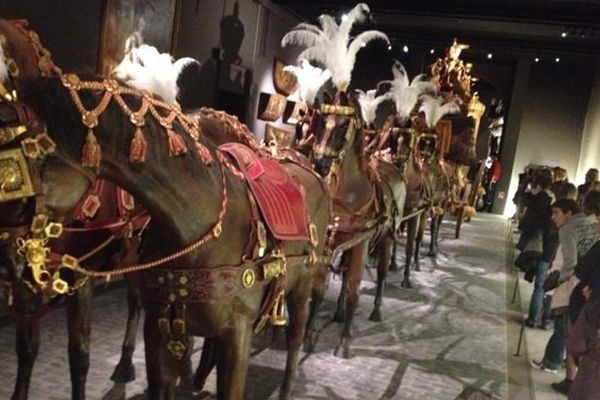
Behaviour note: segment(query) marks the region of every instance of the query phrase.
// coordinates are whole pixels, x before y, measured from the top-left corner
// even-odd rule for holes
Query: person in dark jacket
[[[579,368],[576,376],[570,387],[568,398],[571,400],[600,400],[600,301],[596,300],[590,300],[584,307],[577,321],[569,333],[566,343],[568,352],[579,359]]]
[[[582,290],[585,289],[591,293],[591,300],[600,300],[600,241],[596,241],[587,253],[580,259],[575,268],[575,274],[580,281]],[[590,203],[598,205],[596,209],[592,210],[596,215],[598,221],[597,223],[598,233],[600,236],[600,191],[592,191],[587,194],[587,199]]]
[[[541,321],[541,315],[544,299],[544,292],[543,285],[550,263],[555,255],[558,244],[558,231],[551,219],[552,215],[552,210],[551,205],[554,200],[554,194],[548,190],[553,180],[549,173],[547,174],[539,174],[533,183],[532,195],[529,199],[527,204],[525,213],[519,225],[522,239],[518,242],[524,246],[531,240],[541,240],[542,247],[540,256],[534,274],[534,288],[531,299],[528,317],[525,323],[528,327],[539,326],[544,326],[546,321]]]

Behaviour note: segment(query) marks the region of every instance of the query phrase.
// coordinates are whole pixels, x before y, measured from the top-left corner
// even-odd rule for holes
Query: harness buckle
[[[285,258],[281,257],[273,261],[265,263],[263,266],[263,274],[264,280],[269,280],[277,277],[281,275],[285,275],[287,271]]]

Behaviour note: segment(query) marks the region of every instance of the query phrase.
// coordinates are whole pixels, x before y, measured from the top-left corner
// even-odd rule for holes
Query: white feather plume
[[[444,115],[451,114],[455,114],[460,112],[460,107],[454,102],[450,102],[443,104],[444,99],[441,97],[433,97],[425,94],[422,98],[422,102],[418,112],[424,112],[427,125],[430,129],[435,127],[438,122]]]
[[[331,71],[333,83],[339,90],[345,90],[350,82],[351,76],[358,51],[372,41],[380,38],[389,44],[388,36],[379,31],[365,31],[350,41],[350,31],[355,23],[364,21],[367,17],[369,12],[368,5],[360,3],[337,24],[331,16],[323,15],[318,19],[321,27],[306,23],[299,24],[284,36],[282,40],[282,47],[292,43],[307,48],[299,55],[298,59],[316,60]]]
[[[160,53],[155,47],[147,45],[141,45],[140,47],[134,48],[127,53],[119,65],[112,71],[112,75],[129,85],[138,89],[142,89],[158,95],[166,102],[175,102],[175,97],[177,92],[176,85],[176,80],[177,76],[173,64],[172,57],[167,53]]]
[[[377,91],[375,89],[365,92],[357,88],[356,92],[358,93],[357,97],[361,110],[361,114],[364,121],[371,124],[375,121],[377,108],[382,102],[391,98],[391,93],[389,92],[379,96],[375,96]]]
[[[6,59],[3,48],[0,44],[0,82],[5,82],[8,78],[8,70],[6,62]]]
[[[300,66],[288,66],[284,67],[284,70],[293,74],[297,77],[300,93],[300,98],[310,106],[313,105],[317,94],[322,85],[331,78],[331,74],[329,70],[316,67],[312,65],[305,59],[300,60]]]
[[[395,103],[398,116],[403,119],[408,118],[413,110],[421,94],[427,92],[435,92],[436,88],[434,84],[425,80],[426,74],[420,74],[414,77],[410,84],[406,70],[401,62],[395,60],[392,70],[394,80],[390,81],[386,81],[379,83],[389,83],[391,87],[390,91]]]

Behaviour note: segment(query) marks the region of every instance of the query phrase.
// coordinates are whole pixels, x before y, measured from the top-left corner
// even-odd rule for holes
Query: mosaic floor
[[[445,222],[440,235],[440,253],[437,259],[424,257],[421,263],[422,271],[413,273],[413,289],[400,288],[401,273],[391,273],[386,289],[383,310],[385,322],[377,323],[367,321],[373,303],[375,270],[366,270],[361,289],[360,306],[355,321],[356,330],[350,359],[337,358],[333,354],[342,327],[330,321],[341,282],[335,277],[330,279],[326,303],[319,316],[319,336],[316,352],[302,358],[295,399],[489,399],[513,399],[509,395],[507,328],[507,277],[505,267],[507,225],[504,219],[487,214],[479,214],[468,224],[464,224],[461,239],[454,239],[454,221]],[[124,289],[120,288],[96,296],[91,348],[92,356],[87,389],[88,400],[144,399],[146,386],[141,328],[138,337],[138,347],[134,355],[138,379],[126,385],[116,385],[108,379],[120,355],[120,347],[126,313]],[[57,309],[44,319],[41,350],[35,368],[30,391],[30,399],[68,399],[70,395],[64,309]],[[276,399],[284,365],[284,353],[279,346],[266,347],[272,336],[257,338],[253,351],[245,399]],[[16,375],[16,356],[14,352],[14,325],[7,323],[0,330],[0,399],[10,398]],[[209,377],[206,390],[200,393],[180,392],[179,399],[215,399],[215,373]],[[197,338],[193,358],[194,364],[199,356],[202,340]]]

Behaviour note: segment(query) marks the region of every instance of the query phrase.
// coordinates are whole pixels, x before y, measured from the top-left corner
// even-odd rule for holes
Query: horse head
[[[3,92],[0,98],[0,210],[0,264],[4,269],[4,276],[10,279],[19,279],[25,271],[33,284],[44,286],[50,282],[50,276],[39,267],[45,263],[49,249],[48,242],[62,234],[62,224],[89,187],[90,181],[85,174],[80,174],[56,157],[47,157],[55,153],[55,144],[46,133],[44,124],[40,122],[29,106],[22,102],[20,87],[40,76],[56,74],[60,71],[51,61],[49,52],[44,49],[35,33],[26,29],[26,22],[0,20],[1,64],[7,72],[0,83]],[[65,181],[70,183],[68,191],[61,190]],[[36,269],[26,270],[25,264],[36,265]]]
[[[344,93],[340,93],[332,103],[325,103],[321,105],[318,111],[314,111],[318,114],[318,118],[313,124],[315,140],[313,145],[312,154],[315,171],[322,176],[328,176],[332,171],[333,165],[340,165],[348,153],[355,153],[358,157],[362,151],[362,137],[359,133],[358,126],[358,120],[356,116],[356,107],[350,104],[348,99]]]

